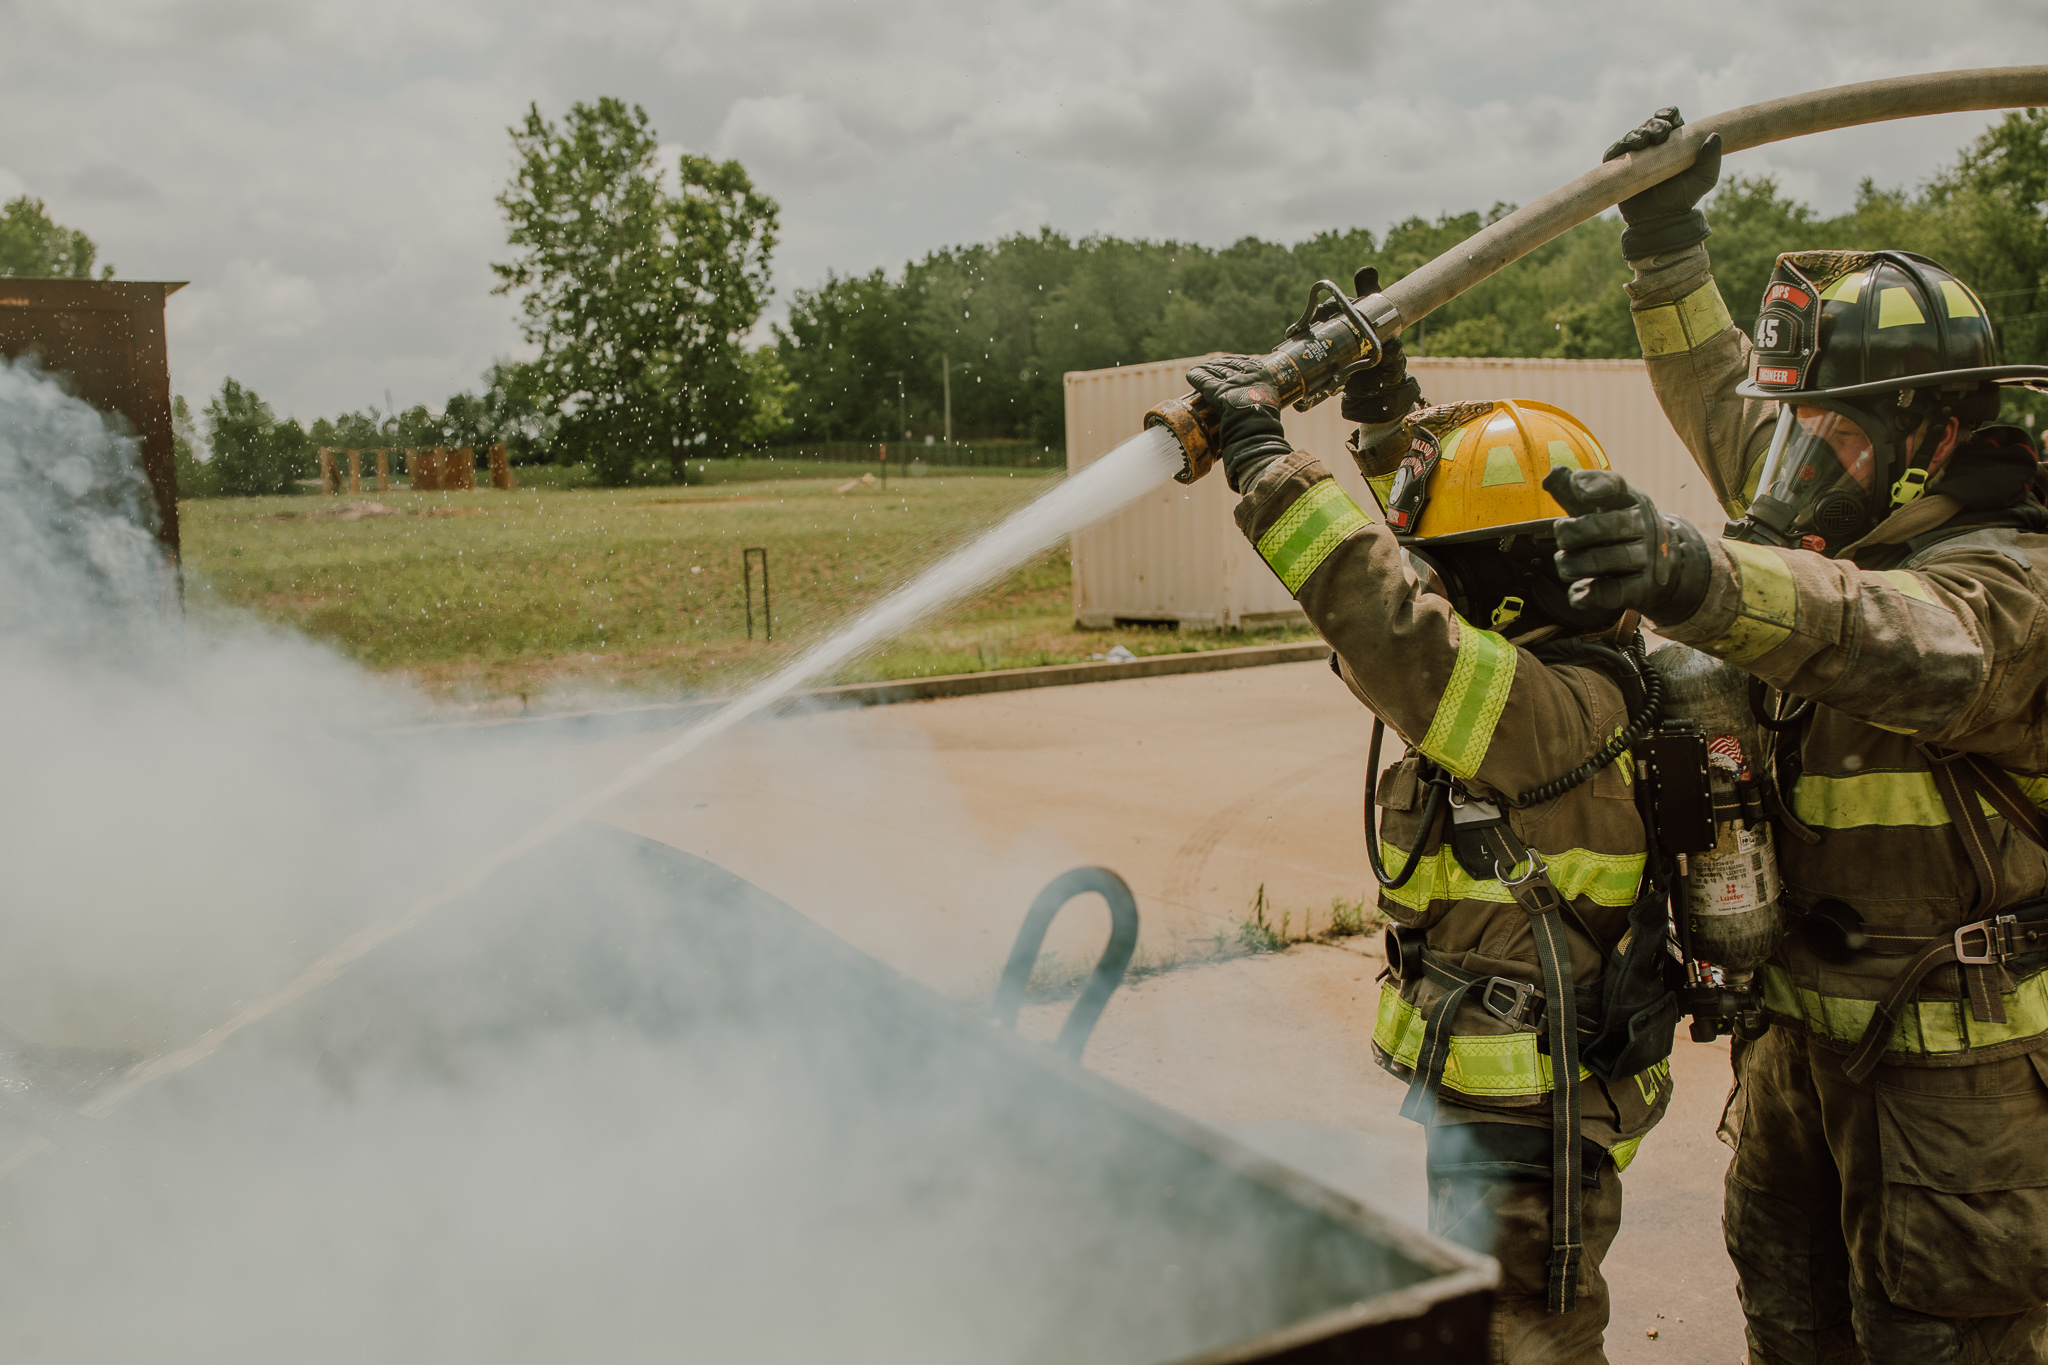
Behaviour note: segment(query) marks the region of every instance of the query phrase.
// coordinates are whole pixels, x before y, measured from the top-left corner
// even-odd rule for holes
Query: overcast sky
[[[1902,73],[2048,60],[2048,5],[2039,0],[1645,3],[1641,0],[1193,0],[1167,4],[799,0],[580,0],[0,0],[0,198],[27,190],[96,240],[122,277],[191,280],[169,303],[174,387],[197,400],[230,373],[302,419],[393,399],[435,405],[520,344],[512,303],[490,293],[504,229],[493,199],[511,167],[507,128],[531,100],[552,118],[573,102],[611,94],[645,106],[666,143],[739,159],[783,207],[775,276],[782,295],[838,272],[892,267],[931,248],[1037,227],[1226,242],[1250,233],[1276,239],[1532,198],[1589,167],[1614,136],[1662,103],[1699,115],[1801,90]],[[1823,136],[1743,154],[1730,167],[1777,174],[1786,189],[1829,212],[1847,206],[1860,179],[1921,183],[1992,117],[1959,115]]]

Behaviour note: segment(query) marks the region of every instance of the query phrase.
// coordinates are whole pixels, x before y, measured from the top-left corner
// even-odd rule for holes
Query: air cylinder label
[[[1737,821],[1720,826],[1718,842],[1713,852],[1690,857],[1687,881],[1687,904],[1692,913],[1703,916],[1745,914],[1778,901],[1781,888],[1768,824],[1746,829]]]

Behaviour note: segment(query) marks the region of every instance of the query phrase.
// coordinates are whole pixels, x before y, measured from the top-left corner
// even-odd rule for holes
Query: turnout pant
[[[2048,1361],[2048,1091],[2038,1054],[1957,1067],[1881,1066],[1861,1085],[1842,1074],[1842,1057],[1793,1030],[1776,1028],[1754,1043],[1736,1045],[1736,1077],[1721,1132],[1735,1154],[1727,1173],[1724,1228],[1746,1318],[1750,1365],[2001,1365]]]
[[[1611,1161],[1600,1161],[1597,1186],[1584,1186],[1582,1224],[1584,1243],[1575,1308],[1565,1314],[1547,1312],[1548,1265],[1551,1252],[1552,1188],[1548,1175],[1510,1175],[1471,1169],[1447,1170],[1452,1160],[1469,1153],[1465,1125],[1433,1126],[1428,1131],[1431,1160],[1429,1220],[1432,1233],[1494,1257],[1501,1263],[1502,1277],[1491,1327],[1490,1365],[1605,1365],[1604,1331],[1609,1319],[1609,1291],[1600,1266],[1618,1231],[1622,1212],[1622,1182]],[[1540,1147],[1547,1147],[1549,1128],[1530,1128]]]

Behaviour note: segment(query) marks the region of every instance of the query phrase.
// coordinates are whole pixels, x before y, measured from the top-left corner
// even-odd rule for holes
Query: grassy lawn
[[[837,493],[844,477],[738,478],[763,466],[726,465],[702,485],[632,488],[543,487],[526,470],[515,492],[366,494],[188,501],[180,509],[189,601],[195,616],[245,610],[325,640],[371,668],[405,673],[445,698],[519,706],[600,702],[606,693],[662,696],[733,689],[1047,487],[1042,477],[1025,471],[945,472]],[[1084,660],[1120,644],[1141,655],[1308,637],[1306,629],[1237,634],[1075,630],[1071,614],[1069,560],[1063,546],[846,671],[841,682]],[[762,640],[757,589],[755,639],[747,640],[740,556],[745,546],[767,546],[772,574],[775,641]],[[393,511],[347,520],[336,515],[368,501]]]

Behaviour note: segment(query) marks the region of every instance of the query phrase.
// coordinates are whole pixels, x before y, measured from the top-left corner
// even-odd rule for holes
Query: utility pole
[[[911,438],[911,433],[907,426],[907,413],[905,391],[905,371],[891,371],[884,374],[898,379],[899,397],[899,426],[902,430],[903,439],[907,441]]]
[[[950,365],[949,356],[942,354],[942,384],[944,404],[944,440],[949,449],[952,442],[951,424],[950,377]]]

